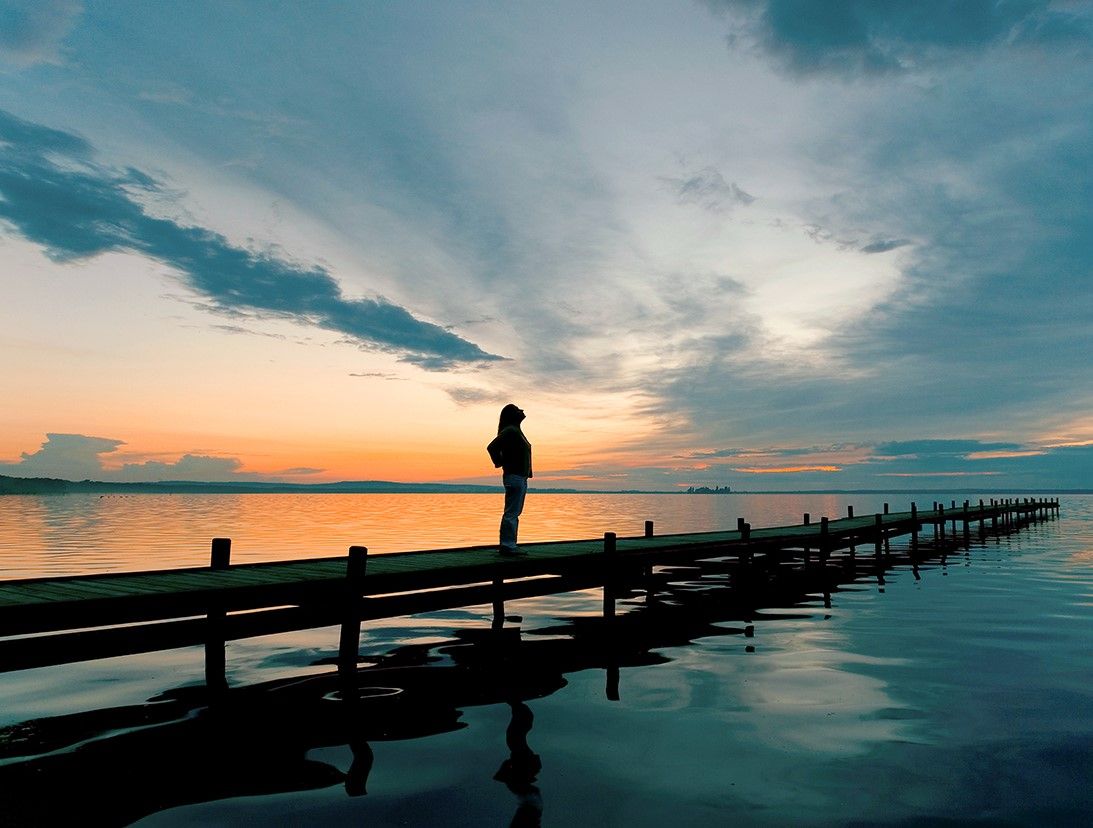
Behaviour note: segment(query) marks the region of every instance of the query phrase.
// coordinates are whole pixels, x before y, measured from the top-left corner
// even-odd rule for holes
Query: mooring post
[[[214,570],[219,570],[228,569],[230,565],[231,538],[213,538],[211,545],[211,559],[210,568]]]
[[[745,519],[742,517],[737,517],[737,532],[743,532],[743,528],[745,524]]]
[[[810,525],[810,513],[804,513],[803,516],[803,524],[806,525]]]
[[[848,505],[847,508],[847,517],[849,518],[853,518],[854,516],[854,508],[852,505]]]
[[[883,516],[878,512],[875,516],[875,556],[879,567],[884,536],[883,521]]]
[[[969,512],[969,501],[965,500],[963,504],[963,532],[965,544],[966,546],[970,545],[970,529],[969,525],[970,521]]]
[[[644,524],[644,537],[650,538],[654,536],[654,521],[650,520],[646,520]]]
[[[212,601],[207,610],[205,652],[205,669],[206,685],[211,694],[220,694],[227,690],[225,641],[226,609],[220,602]],[[211,544],[210,569],[217,571],[228,570],[230,565],[231,538],[213,538]]]
[[[365,575],[367,559],[367,548],[363,546],[350,546],[348,552],[344,590],[343,620],[340,634],[338,668],[341,673],[345,674],[356,671],[359,654],[361,618],[360,616],[362,583]]]
[[[615,581],[617,569],[617,535],[613,532],[605,532],[603,542],[604,567],[603,614],[605,619],[613,618],[615,614]]]
[[[890,513],[889,508],[889,504],[890,503],[886,502],[883,505],[883,514],[888,514]]]
[[[938,519],[936,524],[935,522],[935,530],[940,526],[940,536],[943,540],[945,532],[945,509],[943,504],[939,503],[938,506]]]
[[[750,546],[750,542],[751,524],[746,522],[742,525],[741,534],[741,540],[745,545],[742,551],[741,559],[743,563],[750,564],[752,560],[752,552]]]
[[[821,517],[820,528],[819,555],[821,564],[825,564],[829,556],[829,521],[827,517]]]

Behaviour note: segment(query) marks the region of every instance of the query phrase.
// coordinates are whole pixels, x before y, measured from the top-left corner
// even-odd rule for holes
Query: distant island
[[[722,487],[716,486],[712,488],[705,486],[696,487],[691,485],[685,492],[687,494],[728,494],[732,492],[729,486]]]
[[[504,490],[500,485],[451,484],[437,483],[405,483],[386,481],[346,481],[330,483],[298,484],[294,483],[241,481],[237,482],[166,481],[150,482],[121,482],[85,480],[75,481],[52,478],[23,478],[0,475],[0,495],[32,495],[77,493],[116,494],[282,494],[286,493],[305,494],[333,493],[338,494],[393,493],[497,494]],[[533,492],[549,494],[632,494],[667,493],[635,490],[617,491],[595,491],[564,488],[534,488]]]

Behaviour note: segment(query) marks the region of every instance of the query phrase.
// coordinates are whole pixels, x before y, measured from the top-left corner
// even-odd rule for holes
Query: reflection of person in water
[[[494,466],[503,468],[503,483],[505,490],[505,504],[500,526],[500,553],[504,555],[521,555],[517,545],[519,518],[522,512],[527,490],[527,480],[532,477],[532,456],[531,445],[521,431],[520,424],[526,416],[523,410],[513,404],[507,404],[500,413],[497,436],[486,447]]]
[[[531,710],[522,701],[513,701],[509,703],[511,710],[511,720],[506,732],[506,742],[510,752],[510,757],[503,761],[493,779],[504,783],[517,798],[517,809],[510,824],[512,828],[540,826],[543,809],[540,791],[534,783],[542,767],[540,757],[532,751],[527,742],[527,735],[531,730],[534,718]]]

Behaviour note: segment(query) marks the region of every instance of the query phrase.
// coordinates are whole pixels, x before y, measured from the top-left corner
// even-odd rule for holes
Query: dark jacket
[[[516,424],[504,428],[492,442],[487,446],[487,450],[495,467],[501,467],[504,474],[514,474],[528,478],[532,478],[532,458],[531,445]]]

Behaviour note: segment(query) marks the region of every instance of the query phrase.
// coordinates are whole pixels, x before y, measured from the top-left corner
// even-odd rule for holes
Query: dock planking
[[[526,557],[502,557],[494,545],[411,551],[367,557],[363,577],[348,579],[346,556],[228,565],[230,542],[220,538],[220,566],[0,581],[0,671],[41,662],[41,657],[29,655],[37,636],[51,634],[57,639],[51,664],[80,659],[79,648],[98,654],[104,647],[86,646],[92,635],[77,630],[125,625],[145,625],[149,631],[163,631],[162,641],[202,641],[217,618],[217,635],[231,638],[334,621],[350,605],[358,628],[361,620],[602,586],[607,594],[621,573],[651,572],[651,567],[725,557],[750,565],[757,555],[778,564],[815,553],[822,562],[833,552],[869,543],[877,544],[897,535],[917,534],[928,525],[943,538],[946,524],[963,522],[965,535],[973,523],[1013,525],[1017,520],[1057,512],[1058,500],[1009,500],[952,508],[937,504],[931,509],[879,514],[844,518],[753,529],[742,520],[736,530],[655,535],[650,524],[644,536],[577,539],[521,545]],[[259,610],[272,624],[231,615],[225,627],[224,613]],[[103,639],[119,640],[140,635],[114,632]],[[154,648],[129,642],[125,653]],[[71,642],[74,651],[65,657],[63,641]],[[342,617],[343,638],[352,625]],[[23,653],[10,661],[4,652]]]

